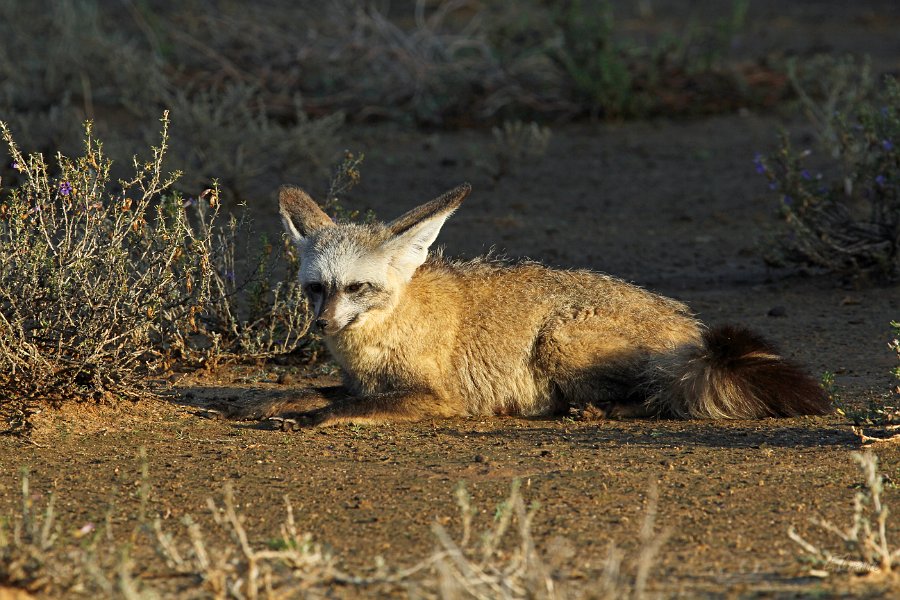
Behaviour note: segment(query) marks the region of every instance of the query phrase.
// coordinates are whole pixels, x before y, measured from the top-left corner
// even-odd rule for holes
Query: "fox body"
[[[556,270],[534,263],[507,264],[485,258],[461,263],[428,251],[444,223],[471,191],[465,184],[387,224],[335,224],[302,189],[287,186],[280,191],[280,211],[285,228],[298,246],[301,259],[300,280],[330,352],[343,369],[347,396],[323,408],[301,415],[307,423],[374,422],[471,415],[546,415],[594,405],[621,416],[664,416],[690,418],[753,418],[826,412],[829,402],[818,385],[756,334],[732,326],[708,331],[683,304],[609,276],[582,270]],[[290,402],[271,406],[268,414],[290,412]]]

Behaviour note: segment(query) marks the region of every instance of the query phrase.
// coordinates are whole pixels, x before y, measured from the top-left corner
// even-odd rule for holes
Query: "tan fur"
[[[290,187],[282,191],[282,213],[287,231],[295,236],[302,254],[301,280],[323,282],[319,309],[328,348],[343,369],[350,396],[304,416],[311,423],[376,422],[467,415],[541,415],[594,405],[608,406],[624,415],[669,414],[682,417],[750,417],[766,415],[738,398],[745,391],[735,388],[726,368],[708,368],[703,328],[684,305],[612,277],[591,272],[554,270],[532,262],[512,265],[485,260],[455,262],[424,254],[442,224],[470,191],[462,186],[384,226],[333,225],[304,194]],[[342,286],[367,276],[380,288],[359,301]],[[768,347],[748,349],[738,361],[780,361]]]

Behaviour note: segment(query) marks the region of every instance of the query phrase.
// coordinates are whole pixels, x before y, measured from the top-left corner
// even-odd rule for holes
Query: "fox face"
[[[387,309],[393,304],[398,287],[392,276],[390,258],[381,246],[387,235],[377,227],[348,224],[323,228],[298,242],[301,257],[300,282],[313,310],[315,322],[325,335],[332,335],[358,322],[360,318],[380,309]]]
[[[280,212],[285,229],[297,245],[301,259],[299,279],[313,310],[315,323],[326,336],[334,336],[373,317],[387,315],[399,299],[406,284],[424,261],[443,224],[470,192],[470,185],[464,184],[386,224],[368,224],[336,223],[321,210],[308,194],[296,187],[282,187],[279,197]]]

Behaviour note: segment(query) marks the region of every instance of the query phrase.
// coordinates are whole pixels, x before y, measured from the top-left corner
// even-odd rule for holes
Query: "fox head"
[[[446,220],[470,193],[472,187],[466,183],[410,211],[389,223],[358,224],[352,223],[335,223],[306,192],[297,187],[287,186],[281,188],[279,196],[280,213],[285,229],[297,246],[300,254],[300,282],[314,312],[315,323],[327,337],[363,322],[373,314],[388,312],[395,306],[405,286],[420,265],[425,262],[429,249]]]

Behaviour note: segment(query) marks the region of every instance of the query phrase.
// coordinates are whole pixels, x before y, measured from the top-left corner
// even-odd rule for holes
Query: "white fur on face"
[[[301,245],[301,265],[299,277],[303,287],[313,282],[323,285],[323,293],[312,297],[315,319],[320,317],[327,312],[330,325],[325,331],[332,330],[332,335],[349,324],[364,321],[372,309],[385,307],[386,296],[397,290],[396,283],[389,275],[391,268],[390,261],[386,254],[377,249],[373,251],[344,239],[338,243],[321,246],[313,251],[310,243]],[[346,286],[353,283],[366,283],[382,293],[351,294],[344,291]]]
[[[367,251],[353,244],[342,244],[338,245],[330,245],[315,255],[301,247],[301,267],[299,275],[301,283],[305,285],[311,282],[318,282],[331,289],[341,289],[348,284],[358,282],[370,283],[382,287],[386,286],[389,263],[387,258],[379,253]]]

